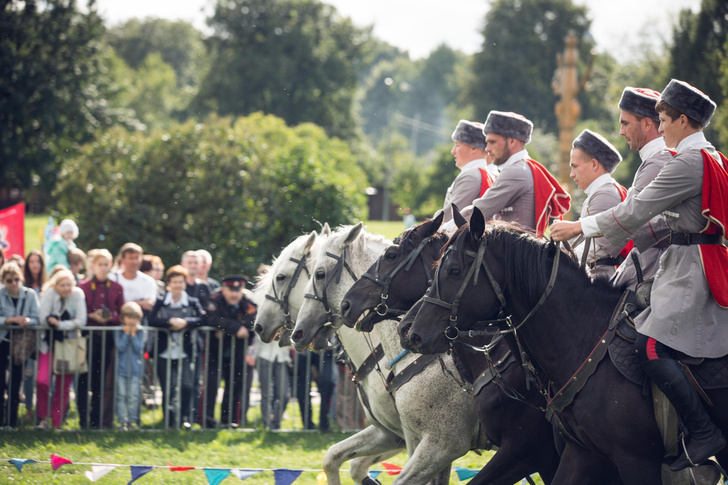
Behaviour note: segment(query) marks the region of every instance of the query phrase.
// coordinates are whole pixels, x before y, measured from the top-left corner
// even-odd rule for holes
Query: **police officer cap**
[[[248,280],[248,277],[241,275],[226,275],[222,280],[222,284],[227,287],[234,290],[242,290],[245,286]]]

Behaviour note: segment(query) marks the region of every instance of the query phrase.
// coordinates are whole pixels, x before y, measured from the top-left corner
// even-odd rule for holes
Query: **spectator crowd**
[[[226,275],[219,281],[211,277],[212,255],[206,250],[184,251],[180,263],[166,269],[161,257],[144,253],[138,243],[123,244],[115,259],[108,249],[93,249],[85,253],[74,244],[79,230],[74,221],[67,219],[60,223],[58,234],[44,246],[45,253],[34,249],[23,258],[15,255],[7,259],[0,249],[0,426],[10,430],[29,423],[39,429],[61,428],[69,419],[70,405],[74,403],[80,428],[131,430],[142,426],[141,409],[161,407],[162,421],[149,426],[171,429],[247,427],[252,384],[255,379],[259,384],[262,427],[279,430],[290,395],[297,397],[303,429],[315,429],[312,418],[311,385],[315,379],[320,395],[319,429],[330,430],[329,418],[335,414],[337,372],[344,367],[334,362],[333,353],[293,355],[289,349],[256,341],[253,329],[257,309],[256,294],[246,288],[249,279],[243,275]],[[364,414],[359,405],[339,412],[339,425],[346,429],[363,428]],[[339,401],[350,403],[354,401],[342,393],[355,394],[352,386],[339,379]],[[20,402],[24,403],[25,415],[19,416]]]

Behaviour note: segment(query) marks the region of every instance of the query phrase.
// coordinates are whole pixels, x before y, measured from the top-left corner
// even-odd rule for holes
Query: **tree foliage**
[[[221,115],[244,115],[258,111],[276,115],[293,125],[305,122],[312,122],[324,128],[329,134],[345,138],[349,137],[355,132],[355,122],[352,113],[352,102],[357,80],[356,65],[370,30],[355,28],[350,19],[340,17],[332,6],[313,0],[221,0],[216,5],[215,12],[208,22],[214,31],[209,41],[212,66],[193,105],[193,110],[199,112],[216,112]]]
[[[91,139],[95,130],[117,122],[119,113],[114,111],[107,101],[107,80],[105,76],[104,50],[101,40],[104,30],[101,18],[96,13],[93,0],[89,0],[86,9],[79,9],[74,0],[10,0],[0,3],[0,157],[3,165],[4,179],[1,185],[28,188],[33,180],[46,189],[52,186],[60,161],[80,144]]]
[[[486,15],[482,51],[473,56],[473,81],[468,87],[468,98],[473,103],[476,113],[487,113],[492,109],[518,112],[550,131],[557,131],[557,126],[554,108],[557,98],[552,89],[551,82],[557,66],[556,55],[564,50],[564,40],[569,30],[573,29],[580,40],[579,49],[581,62],[587,61],[594,43],[583,38],[590,25],[586,7],[573,5],[572,0],[495,0]],[[591,95],[584,92],[580,98],[585,116],[589,116],[587,107],[590,103],[584,99]]]
[[[139,242],[149,253],[159,254],[168,263],[178,261],[182,251],[206,247],[215,257],[218,272],[254,272],[260,262],[267,261],[294,237],[318,227],[315,221],[328,222],[332,225],[351,223],[363,216],[365,180],[344,142],[326,136],[322,129],[311,124],[288,128],[280,118],[258,114],[234,121],[213,118],[204,124],[190,122],[148,135],[132,134],[120,129],[109,130],[84,147],[80,155],[69,161],[61,175],[57,195],[61,210],[76,217],[80,228],[79,245],[84,248],[105,247],[114,252],[127,241]]]

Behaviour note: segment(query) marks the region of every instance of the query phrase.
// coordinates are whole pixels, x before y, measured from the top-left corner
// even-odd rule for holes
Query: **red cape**
[[[549,224],[549,218],[556,218],[560,219],[570,208],[571,197],[561,186],[545,167],[535,160],[527,159],[527,162],[531,168],[534,182],[535,204],[536,223],[535,227],[537,234],[542,235]]]
[[[488,189],[492,186],[496,178],[493,176],[484,169],[479,167],[481,174],[481,188],[479,197],[482,198],[486,191]]]
[[[707,225],[701,232],[707,234],[721,234],[725,239],[728,219],[728,161],[724,155],[719,152],[723,165],[722,166],[704,150],[701,150],[704,162],[702,203],[702,214],[708,221]],[[728,308],[728,248],[723,244],[707,244],[705,245],[698,245],[703,269],[711,292],[717,304],[724,308]]]

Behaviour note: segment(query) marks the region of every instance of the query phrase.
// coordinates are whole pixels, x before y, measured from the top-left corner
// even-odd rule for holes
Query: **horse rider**
[[[728,162],[706,139],[703,133],[717,106],[708,96],[685,82],[673,79],[664,89],[656,106],[660,121],[659,130],[668,146],[675,147],[676,155],[663,168],[654,180],[636,197],[630,198],[611,210],[573,222],[555,222],[550,233],[555,240],[565,240],[582,233],[587,237],[603,236],[616,245],[622,244],[657,213],[663,213],[671,230],[670,245],[660,259],[660,267],[655,276],[651,294],[651,306],[634,320],[639,334],[634,345],[641,367],[673,404],[687,434],[684,450],[670,466],[675,471],[702,463],[725,447],[726,440],[707,413],[689,379],[673,356],[673,350],[698,358],[718,358],[728,354],[728,312],[728,248],[722,243],[728,219],[723,194],[728,193]]]
[[[474,200],[482,196],[493,183],[497,174],[495,166],[487,162],[485,150],[486,146],[485,137],[482,130],[484,124],[461,119],[452,134],[454,145],[450,152],[454,157],[456,166],[460,172],[448,189],[446,195],[443,207],[444,215],[444,223],[452,219],[451,203],[461,208],[471,205]]]
[[[559,217],[569,210],[570,197],[546,168],[536,161],[529,158],[525,145],[530,142],[533,128],[533,123],[522,115],[510,112],[490,111],[483,128],[483,132],[486,138],[486,155],[491,157],[499,172],[498,178],[489,190],[480,198],[473,201],[473,205],[481,210],[486,220],[497,219],[513,222],[542,234],[548,225],[550,217]],[[462,211],[466,217],[472,212],[472,208]]]
[[[674,155],[665,145],[665,141],[658,131],[659,119],[655,106],[660,96],[659,92],[645,88],[625,87],[618,105],[620,112],[620,135],[624,136],[630,149],[638,152],[641,160],[633,180],[632,187],[628,190],[626,200],[635,197],[653,180],[664,166]],[[670,232],[663,215],[659,213],[641,228],[633,232],[632,239],[634,246],[633,252],[637,257],[644,280],[652,278],[659,267],[659,259],[669,245],[667,238]],[[619,267],[612,281],[614,286],[634,289],[638,282],[637,271],[631,253]]]
[[[601,135],[585,128],[573,142],[570,157],[570,175],[579,189],[588,195],[581,208],[581,218],[600,213],[617,205],[626,197],[627,190],[616,182],[611,175],[623,159],[615,147]],[[616,266],[621,263],[620,254],[622,247],[614,245],[604,238],[585,239],[579,236],[570,242],[578,255],[586,251],[586,261],[592,270],[592,277],[603,276],[609,278],[614,274]]]

